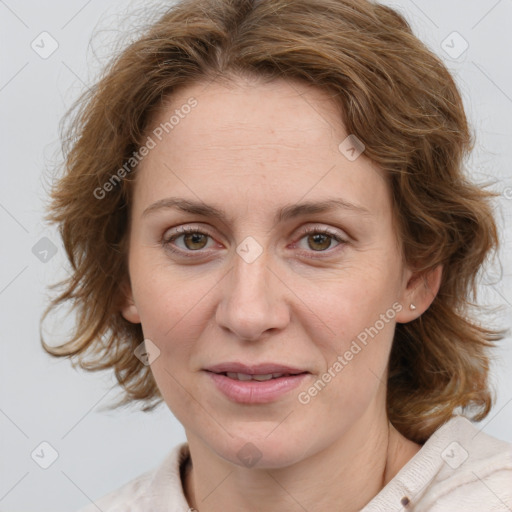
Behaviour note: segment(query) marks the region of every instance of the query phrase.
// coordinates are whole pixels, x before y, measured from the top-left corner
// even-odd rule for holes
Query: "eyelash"
[[[192,258],[196,257],[189,253],[199,253],[203,250],[191,251],[184,251],[180,249],[177,249],[170,243],[182,236],[188,234],[201,234],[213,238],[211,234],[198,228],[187,226],[180,229],[178,233],[175,233],[168,237],[164,237],[162,240],[162,245],[168,250],[173,253],[176,253],[187,258]],[[340,244],[338,245],[345,245],[349,243],[348,241],[340,237],[338,234],[331,231],[326,228],[321,228],[316,226],[314,227],[306,227],[301,230],[299,241],[307,235],[318,234],[326,235]],[[324,254],[330,251],[329,249],[324,251],[305,251],[309,254],[310,252]],[[322,256],[307,256],[313,259],[316,258],[321,258]],[[300,252],[304,254],[305,250]]]

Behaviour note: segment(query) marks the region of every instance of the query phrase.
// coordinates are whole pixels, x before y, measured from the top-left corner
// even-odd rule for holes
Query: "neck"
[[[191,436],[189,442],[191,457],[195,464],[189,466],[184,479],[184,491],[190,506],[198,512],[224,512],[265,510],[270,512],[286,510],[293,512],[332,510],[347,512],[357,511],[364,507],[398,472],[403,466],[421,447],[403,437],[388,421],[385,415],[379,423],[370,423],[364,428],[358,423],[339,440],[316,453],[291,466],[269,469],[249,469],[229,463],[219,457],[198,440]]]

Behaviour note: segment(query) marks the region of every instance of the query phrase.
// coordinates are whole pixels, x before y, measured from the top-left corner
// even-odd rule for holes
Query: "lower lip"
[[[276,378],[265,381],[257,381],[253,380],[247,381],[241,381],[230,378],[224,375],[207,371],[207,373],[214,382],[219,390],[226,396],[233,401],[240,403],[251,404],[258,404],[272,402],[298,386],[309,374],[306,373],[302,374]]]

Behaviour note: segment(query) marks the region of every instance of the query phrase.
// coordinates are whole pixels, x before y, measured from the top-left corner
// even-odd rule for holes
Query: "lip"
[[[205,370],[217,374],[226,372],[241,373],[251,375],[255,375],[259,374],[262,375],[273,373],[280,373],[297,374],[306,372],[310,373],[305,369],[296,368],[276,363],[245,364],[240,362],[226,362],[207,367]]]
[[[311,373],[305,370],[275,363],[267,363],[252,365],[234,362],[232,363],[222,363],[205,369],[205,373],[213,382],[219,391],[232,401],[244,404],[262,404],[275,401],[282,397],[301,384]],[[222,374],[225,372],[242,373],[250,375],[261,375],[273,373],[284,373],[289,375],[265,381],[239,381]]]

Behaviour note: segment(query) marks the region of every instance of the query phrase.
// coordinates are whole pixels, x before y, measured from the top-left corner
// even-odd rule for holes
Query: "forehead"
[[[280,199],[284,202],[297,201],[307,195],[307,200],[339,192],[346,201],[362,203],[376,211],[387,208],[384,176],[380,169],[363,155],[355,160],[349,160],[338,147],[349,137],[343,124],[341,110],[327,92],[300,82],[277,80],[272,82],[250,81],[239,79],[232,83],[204,82],[184,87],[171,96],[153,119],[148,134],[156,143],[137,171],[138,193],[145,203],[162,199],[170,193],[196,199],[206,197],[223,206],[227,197],[235,191],[245,208],[254,203],[261,208],[265,199]]]
[[[190,135],[190,131],[194,131],[194,138],[191,142],[198,146],[207,147],[216,142],[220,145],[238,140],[244,147],[259,142],[269,144],[285,143],[300,146],[306,142],[327,144],[326,135],[338,139],[344,132],[341,109],[326,91],[302,82],[279,79],[267,82],[257,78],[234,78],[228,81],[198,82],[179,89],[166,100],[152,121],[154,127],[165,124],[174,114],[179,116],[171,130],[177,143],[180,139],[180,134],[184,137]],[[189,110],[187,106],[193,98],[198,105]],[[188,130],[184,134],[184,125]]]

